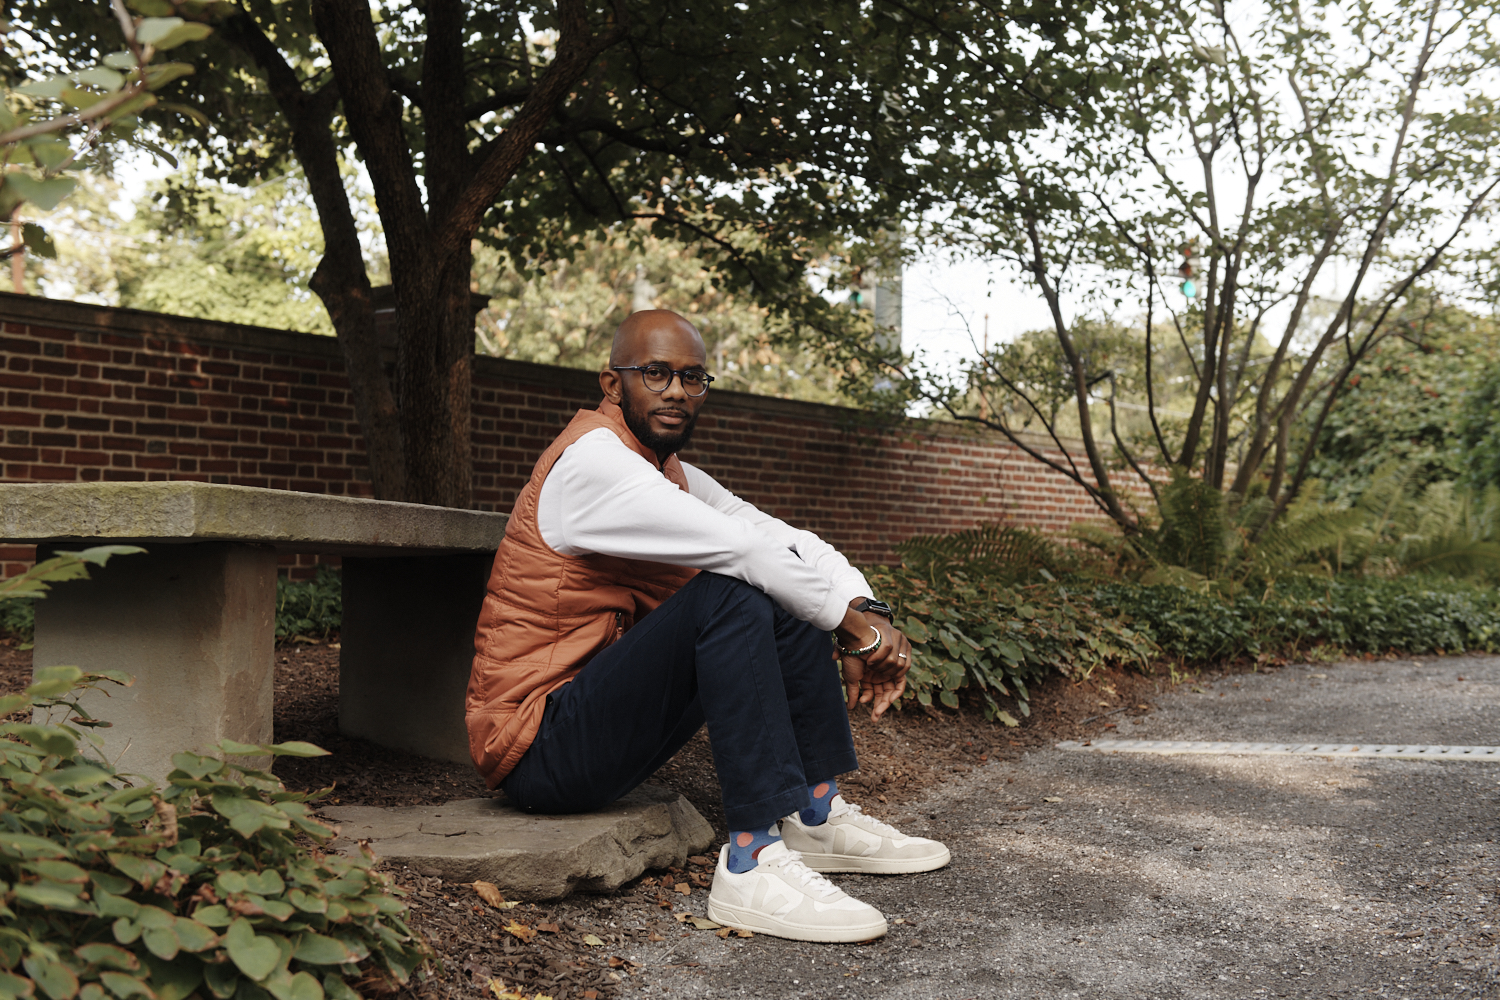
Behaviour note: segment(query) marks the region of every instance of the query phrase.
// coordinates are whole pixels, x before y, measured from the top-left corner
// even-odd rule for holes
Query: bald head
[[[617,329],[614,335],[609,361],[609,366],[642,364],[651,361],[665,361],[669,358],[685,359],[691,357],[693,362],[700,365],[706,362],[706,352],[700,333],[685,318],[669,310],[654,309],[635,312],[626,318]]]

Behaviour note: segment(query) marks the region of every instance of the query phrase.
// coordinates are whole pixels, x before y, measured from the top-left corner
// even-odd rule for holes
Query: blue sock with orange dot
[[[760,850],[782,840],[778,824],[773,824],[764,830],[730,831],[729,850],[726,864],[730,872],[737,873],[747,872],[756,867]]]
[[[828,780],[809,787],[809,793],[812,803],[811,807],[800,811],[799,817],[804,825],[809,826],[821,825],[827,821],[831,807],[831,799],[839,793],[835,780]]]

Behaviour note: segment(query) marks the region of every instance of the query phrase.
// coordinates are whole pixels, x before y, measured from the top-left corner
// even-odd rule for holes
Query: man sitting
[[[518,496],[494,565],[478,627],[466,712],[472,758],[488,782],[524,810],[552,814],[594,810],[631,791],[671,758],[706,721],[731,838],[721,851],[707,910],[711,918],[729,926],[805,941],[860,941],[886,933],[885,919],[875,908],[845,895],[819,872],[911,873],[945,866],[950,852],[936,841],[906,836],[842,800],[834,778],[858,767],[846,711],[862,701],[878,717],[902,694],[911,648],[859,571],[822,539],[762,513],[674,454],[687,444],[709,385],[704,345],[695,327],[673,312],[635,312],[619,328],[600,382],[605,398],[597,410],[581,410],[537,462],[530,480]],[[835,632],[842,651],[842,687],[827,632]]]

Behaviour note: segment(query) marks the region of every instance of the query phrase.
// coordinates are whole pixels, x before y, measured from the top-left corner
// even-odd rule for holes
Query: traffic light
[[[1180,289],[1186,298],[1191,299],[1195,298],[1198,290],[1194,277],[1198,269],[1199,265],[1195,241],[1189,240],[1180,248],[1183,259],[1178,269],[1178,273],[1183,279],[1180,285]]]

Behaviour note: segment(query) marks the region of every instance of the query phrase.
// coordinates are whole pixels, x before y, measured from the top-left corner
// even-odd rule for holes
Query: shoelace
[[[836,895],[839,891],[824,875],[807,867],[803,862],[801,853],[787,849],[786,854],[774,864],[781,868],[787,876],[797,878],[803,886],[825,897]]]
[[[841,803],[841,808],[831,812],[829,818],[837,818],[852,815],[881,835],[893,839],[901,838],[905,836],[897,829],[875,818],[864,813],[861,806],[846,801]]]

